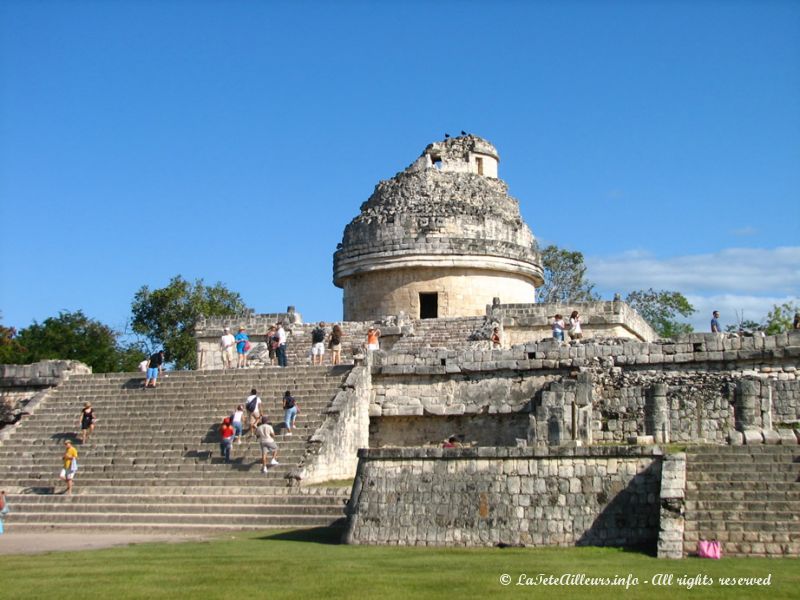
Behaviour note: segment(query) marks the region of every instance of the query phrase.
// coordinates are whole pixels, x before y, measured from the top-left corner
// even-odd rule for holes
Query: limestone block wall
[[[368,409],[370,385],[370,368],[356,365],[350,372],[342,390],[338,392],[326,414],[324,422],[311,438],[304,456],[301,460],[295,477],[305,484],[310,484],[354,477],[357,465],[357,449],[368,446],[369,432],[369,424]]]
[[[234,335],[240,325],[245,327],[253,347],[248,355],[248,362],[253,366],[269,365],[267,334],[269,327],[280,320],[280,315],[254,315],[252,319],[229,319],[207,320],[196,332],[198,359],[198,370],[222,369],[222,359],[219,347],[219,340],[225,326],[229,327]],[[287,320],[284,326],[287,336],[287,360],[289,365],[310,365],[311,333],[318,323],[293,323]],[[366,339],[367,328],[373,323],[367,322],[338,322],[344,333],[342,344],[342,357],[345,362],[351,361],[354,354],[359,352]],[[333,323],[326,323],[326,336],[330,335]],[[330,358],[326,339],[325,359],[326,365]],[[391,328],[387,328],[385,333],[392,334]]]
[[[430,546],[469,546],[506,544],[534,546],[590,545],[655,548],[658,537],[661,455],[641,448],[605,447],[542,451],[523,448],[403,449],[361,450],[352,493],[345,537],[346,543]]]
[[[0,431],[0,442],[9,434],[12,425],[25,415],[34,413],[37,405],[50,389],[54,388],[73,374],[91,373],[91,368],[80,362],[72,360],[48,360],[26,365],[0,365]]]
[[[353,276],[343,281],[344,292],[343,299],[345,320],[356,319],[360,320],[379,319],[404,312],[413,318],[420,318],[420,293],[436,293],[438,297],[438,317],[475,316],[485,315],[487,304],[491,304],[493,298],[498,296],[511,302],[533,302],[535,298],[535,287],[529,276],[480,268],[457,268],[429,267],[421,265],[417,267],[377,271],[366,274]],[[476,257],[472,262],[479,267],[482,261]]]
[[[645,343],[617,340],[563,346],[549,341],[501,350],[428,350],[413,354],[383,353],[376,356],[370,414],[373,419],[402,416],[509,415],[520,413],[531,418],[528,439],[530,444],[561,443],[575,437],[600,442],[626,442],[629,437],[668,433],[664,441],[701,441],[725,444],[733,431],[770,429],[800,419],[800,380],[796,377],[800,357],[800,332],[762,338],[740,338],[697,333],[678,342]],[[412,430],[407,431],[408,444],[426,444],[463,431],[452,431],[454,423],[440,420],[441,428],[431,430],[432,424],[415,437]],[[509,418],[505,437],[510,445],[519,435]],[[379,439],[391,440],[391,420],[384,421]],[[581,377],[588,377],[589,390],[579,391]],[[585,436],[580,430],[589,410]],[[543,421],[557,420],[543,429]],[[743,388],[742,381],[755,380]],[[573,414],[578,423],[573,431]]]
[[[502,304],[492,307],[490,314],[497,320],[503,324],[504,334],[507,338],[506,345],[510,346],[552,336],[551,324],[553,315],[560,314],[567,320],[573,311],[577,310],[580,315],[584,339],[599,337],[629,338],[648,342],[656,340],[658,336],[652,328],[637,312],[624,302],[618,301],[604,301],[563,304],[556,303],[536,304],[517,304],[501,295]]]

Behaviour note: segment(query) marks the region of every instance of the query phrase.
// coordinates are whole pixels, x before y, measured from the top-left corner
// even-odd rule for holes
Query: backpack
[[[257,405],[258,397],[259,396],[255,396],[246,403],[246,408],[249,413],[253,413],[255,410]]]
[[[287,409],[293,408],[295,405],[295,400],[293,397],[289,396],[290,397],[284,397],[284,408]]]
[[[325,333],[324,329],[317,327],[312,332],[312,343],[318,343],[323,342],[325,337]]]

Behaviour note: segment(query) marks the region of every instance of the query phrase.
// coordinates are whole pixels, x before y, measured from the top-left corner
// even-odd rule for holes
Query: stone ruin
[[[356,358],[359,383],[337,402],[304,467],[304,480],[355,476],[346,541],[409,545],[480,544],[657,546],[660,556],[683,557],[702,532],[702,522],[689,517],[687,478],[695,477],[684,453],[665,453],[668,444],[742,447],[745,461],[758,460],[754,448],[788,448],[790,463],[798,443],[800,331],[766,338],[697,333],[674,340],[659,340],[650,326],[622,301],[559,305],[535,304],[535,287],[542,283],[542,269],[534,237],[519,215],[518,205],[497,176],[498,155],[493,146],[473,135],[432,143],[410,167],[380,185],[348,226],[334,257],[334,283],[344,289],[344,328],[351,358]],[[799,555],[800,534],[716,531],[732,554]],[[558,344],[549,336],[552,314],[580,310],[584,340]],[[311,327],[295,321],[291,326],[295,360],[305,362]],[[199,329],[198,349],[206,355],[213,353],[222,322],[208,321]],[[383,330],[382,351],[365,355],[360,347],[367,327],[377,322]],[[487,335],[495,325],[503,331],[503,348],[492,348]],[[455,436],[461,448],[442,449],[442,440]],[[348,439],[347,451],[336,451],[341,439]],[[361,447],[357,463],[350,451]]]

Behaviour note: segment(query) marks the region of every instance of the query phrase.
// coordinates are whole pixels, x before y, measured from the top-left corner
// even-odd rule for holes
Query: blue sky
[[[122,330],[135,292],[143,285],[162,287],[175,275],[227,284],[258,312],[274,312],[295,304],[306,320],[341,319],[341,291],[332,285],[332,254],[345,228],[378,183],[410,165],[429,143],[464,129],[490,140],[501,152],[500,173],[538,240],[585,253],[589,276],[603,296],[651,287],[682,291],[699,309],[693,324],[705,330],[712,308],[720,308],[724,324],[735,322],[734,310],[758,320],[777,302],[799,299],[800,288],[800,2],[447,2],[60,1],[4,0],[0,8],[0,309],[3,323],[21,328],[65,310],[78,310]]]

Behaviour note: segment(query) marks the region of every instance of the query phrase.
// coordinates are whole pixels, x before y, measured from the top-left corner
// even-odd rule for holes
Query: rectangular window
[[[479,157],[475,157],[476,166],[477,168],[477,173],[480,175],[484,175],[483,158]]]
[[[419,293],[420,303],[420,319],[438,318],[438,293]]]

